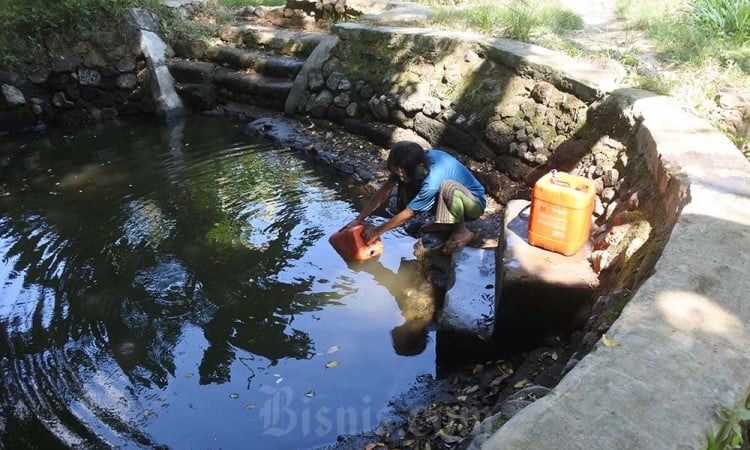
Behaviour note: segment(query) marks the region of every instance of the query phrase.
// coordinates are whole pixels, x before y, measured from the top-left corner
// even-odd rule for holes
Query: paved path
[[[571,35],[570,39],[579,45],[591,55],[606,51],[621,52],[627,52],[637,54],[642,63],[652,67],[658,66],[659,62],[654,42],[647,39],[642,31],[628,29],[624,20],[617,16],[615,0],[563,0],[562,5],[572,10],[582,18],[584,23],[584,29]]]
[[[616,13],[616,2],[611,0],[565,0],[561,1],[562,6],[570,9],[580,16],[583,20],[587,30],[592,32],[599,31],[605,32],[612,29],[622,29],[622,24],[619,20]]]

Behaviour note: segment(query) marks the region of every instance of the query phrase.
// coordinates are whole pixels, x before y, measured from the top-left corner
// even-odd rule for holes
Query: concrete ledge
[[[167,46],[155,32],[158,28],[158,23],[154,15],[144,10],[134,8],[129,11],[128,22],[135,33],[138,33],[141,50],[148,62],[148,67],[152,77],[150,89],[155,103],[157,114],[168,123],[184,115],[185,111],[181,100],[174,88],[174,80],[166,64],[166,52]]]
[[[607,334],[609,347],[601,342],[567,375],[551,393],[520,412],[481,446],[486,449],[554,448],[559,449],[706,448],[708,432],[721,426],[716,411],[722,404],[733,408],[743,405],[750,392],[750,308],[747,304],[750,281],[746,274],[750,271],[750,164],[730,142],[707,123],[684,112],[669,98],[623,93],[622,116],[631,120],[636,138],[635,145],[648,154],[653,175],[666,200],[676,225],[652,276],[640,287]]]

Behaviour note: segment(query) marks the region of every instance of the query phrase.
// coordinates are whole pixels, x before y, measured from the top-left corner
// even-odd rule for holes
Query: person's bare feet
[[[470,231],[465,226],[461,226],[455,230],[444,244],[443,247],[443,254],[447,255],[451,255],[459,249],[473,241],[477,237],[477,233]]]

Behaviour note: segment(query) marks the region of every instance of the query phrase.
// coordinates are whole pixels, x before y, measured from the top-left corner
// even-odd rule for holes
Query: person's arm
[[[397,182],[389,180],[384,183],[365,205],[359,215],[344,228],[348,228],[363,223],[365,218],[367,217],[381,205],[388,200],[394,187],[396,188]]]
[[[381,235],[387,231],[397,227],[413,216],[414,216],[415,212],[407,206],[401,211],[386,222],[372,229],[365,228],[362,235],[366,243],[371,243]]]

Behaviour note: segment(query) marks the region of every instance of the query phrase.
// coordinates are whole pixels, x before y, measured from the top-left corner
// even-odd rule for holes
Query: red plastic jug
[[[381,254],[383,250],[383,243],[379,238],[368,246],[361,235],[364,229],[364,225],[357,225],[346,229],[342,229],[330,236],[329,242],[344,260],[349,261],[363,261]]]

